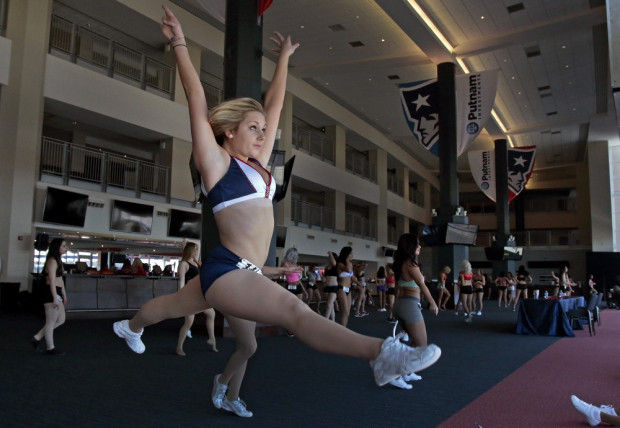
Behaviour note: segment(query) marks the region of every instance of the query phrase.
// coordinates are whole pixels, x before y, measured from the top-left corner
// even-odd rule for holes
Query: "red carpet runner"
[[[597,327],[597,335],[590,337],[588,331],[576,331],[576,338],[563,338],[529,361],[501,382],[440,425],[441,428],[458,427],[530,427],[581,427],[588,426],[583,417],[573,407],[569,398],[572,393],[588,402],[596,404],[610,404],[620,408],[620,310],[606,310],[601,313],[602,325]]]

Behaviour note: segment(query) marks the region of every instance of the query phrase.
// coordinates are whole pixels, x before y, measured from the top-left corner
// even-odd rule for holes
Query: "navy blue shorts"
[[[240,257],[235,254],[222,245],[218,245],[209,252],[203,261],[200,270],[200,278],[201,288],[204,295],[212,284],[220,277],[233,270],[242,269],[253,271],[262,275],[262,270],[247,260]]]

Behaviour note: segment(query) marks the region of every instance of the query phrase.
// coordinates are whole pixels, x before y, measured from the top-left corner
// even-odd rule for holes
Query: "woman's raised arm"
[[[279,53],[278,59],[272,80],[265,96],[264,106],[267,126],[265,132],[265,145],[261,151],[259,162],[266,166],[272,152],[278,126],[281,111],[283,106],[286,89],[286,84],[289,58],[295,51],[299,47],[299,43],[293,44],[291,40],[290,36],[284,37],[278,32],[275,32],[273,37],[269,37],[276,45],[273,51]]]
[[[221,164],[222,169],[226,167],[224,152],[217,143],[208,120],[208,108],[203,88],[198,75],[191,61],[187,48],[187,44],[179,21],[168,7],[164,5],[162,7],[165,13],[162,19],[161,28],[164,35],[170,42],[171,48],[174,52],[183,88],[188,102],[192,140],[192,149],[195,166],[202,176],[210,174],[217,176],[221,169],[213,166]],[[208,161],[209,168],[205,168]]]

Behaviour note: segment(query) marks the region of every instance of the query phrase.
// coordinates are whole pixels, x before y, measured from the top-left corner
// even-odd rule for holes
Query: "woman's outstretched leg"
[[[248,361],[256,351],[257,347],[255,332],[256,323],[255,322],[242,319],[231,316],[225,316],[234,334],[236,342],[236,348],[229,360],[224,371],[219,378],[219,382],[228,385],[226,396],[232,401],[238,398],[240,389],[245,373]]]
[[[194,320],[194,315],[189,315],[184,317],[184,323],[179,331],[178,340],[176,350],[176,354],[182,356],[187,355],[184,353],[183,346],[188,332],[193,324]]]

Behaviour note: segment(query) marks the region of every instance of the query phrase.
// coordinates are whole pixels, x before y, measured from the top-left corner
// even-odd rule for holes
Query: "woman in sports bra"
[[[363,317],[369,315],[366,311],[366,296],[367,286],[366,279],[365,275],[366,263],[361,263],[356,266],[356,273],[358,288],[358,295],[356,305],[356,317]]]
[[[560,288],[560,284],[561,280],[560,279],[557,275],[555,271],[551,271],[550,274],[552,278],[552,284],[553,288],[552,292],[552,296],[558,296],[559,294]]]
[[[316,312],[319,312],[319,308],[322,298],[321,294],[318,288],[317,282],[319,281],[319,275],[318,271],[314,265],[310,265],[307,272],[307,288],[308,298],[307,302],[309,306],[314,297],[316,297]]]
[[[505,307],[508,307],[507,291],[508,285],[508,281],[506,276],[506,272],[500,272],[499,276],[496,279],[495,283],[498,290],[498,308],[502,309],[501,308],[502,300],[504,301]]]
[[[352,262],[353,256],[351,247],[345,245],[341,250],[336,260],[338,273],[338,302],[340,309],[340,316],[341,314],[340,324],[345,327],[348,325],[349,317],[352,304],[351,288],[353,282],[357,283],[357,279],[354,275]]]
[[[45,278],[46,286],[43,301],[45,313],[45,325],[32,337],[31,342],[36,351],[45,339],[46,350],[46,354],[51,355],[60,355],[65,353],[55,347],[53,335],[54,330],[65,322],[65,309],[67,302],[66,292],[63,279],[64,269],[61,256],[67,252],[66,241],[61,238],[55,238],[50,243],[43,271]]]
[[[446,282],[451,271],[451,268],[448,266],[444,266],[439,275],[438,290],[438,296],[439,308],[446,311],[446,305],[450,298],[451,294],[446,285]]]
[[[515,299],[513,303],[513,311],[516,310],[516,306],[517,306],[521,295],[523,295],[523,299],[528,299],[528,284],[532,283],[532,278],[523,265],[518,268],[515,280],[516,282],[516,294]]]
[[[473,287],[473,274],[471,265],[469,261],[465,260],[462,263],[463,270],[459,274],[460,295],[460,299],[462,303],[465,312],[466,322],[471,322],[472,313]]]
[[[560,279],[561,279],[560,284],[560,291],[566,296],[571,296],[573,292],[573,287],[575,284],[571,279],[568,273],[568,266],[564,266]]]
[[[335,322],[335,310],[334,306],[337,298],[338,288],[338,272],[336,258],[336,254],[328,250],[328,264],[324,272],[325,280],[325,284],[323,288],[324,293],[327,293],[326,310],[325,317]]]
[[[397,297],[394,304],[393,311],[395,317],[406,331],[413,346],[424,348],[428,346],[427,334],[421,310],[420,298],[422,293],[430,305],[429,309],[432,314],[438,315],[439,310],[437,305],[426,285],[420,269],[420,264],[418,258],[421,250],[421,246],[417,234],[407,233],[400,236],[397,249],[394,255],[393,271],[397,282]],[[419,377],[413,372],[394,380],[392,384],[401,388],[405,387],[404,383]],[[440,351],[436,357],[440,357]]]
[[[182,260],[179,264],[178,272],[179,282],[179,289],[181,289],[192,279],[199,275],[199,246],[192,242],[188,242],[185,246],[183,250]],[[184,316],[184,323],[179,331],[176,354],[182,356],[186,355],[183,349],[184,342],[187,337],[191,338],[191,326],[193,325],[195,314]],[[206,318],[206,328],[208,336],[207,344],[211,346],[212,351],[218,352],[214,330],[215,311],[212,307],[203,311]]]
[[[144,347],[139,335],[144,327],[168,317],[183,316],[212,307],[223,313],[236,337],[236,349],[222,373],[215,375],[211,398],[214,406],[244,417],[253,416],[239,395],[248,360],[256,351],[255,322],[280,326],[294,333],[298,339],[317,350],[369,360],[378,385],[383,385],[403,373],[426,367],[433,363],[434,349],[415,349],[396,342],[393,338],[381,339],[361,335],[329,321],[317,314],[301,301],[265,276],[290,272],[290,268],[264,268],[274,229],[273,197],[276,185],[272,176],[264,167],[269,161],[286,92],[287,73],[289,58],[299,46],[276,32],[273,38],[278,56],[273,78],[265,95],[265,107],[253,99],[243,98],[225,101],[209,112],[202,84],[190,58],[180,24],[167,6],[163,6],[165,13],[161,27],[164,34],[170,41],[188,103],[192,137],[192,155],[208,203],[212,208],[221,244],[207,253],[201,266],[199,278],[194,278],[175,296],[161,300],[154,299],[142,307],[132,320],[115,323],[114,330],[133,349],[143,353]]]
[[[385,266],[380,266],[377,272],[376,277],[376,285],[379,301],[379,307],[378,312],[386,312],[385,304],[386,298],[386,293],[387,287],[385,281],[386,281]]]
[[[301,300],[307,299],[307,293],[301,281],[301,272],[290,272],[285,274],[286,282],[286,289],[295,295]],[[282,267],[290,268],[298,268],[298,252],[296,248],[292,247],[287,250],[283,259]]]
[[[472,312],[481,317],[483,306],[484,288],[486,284],[486,279],[479,268],[476,273],[473,277],[473,282],[474,292],[472,306]]]
[[[387,300],[387,304],[389,307],[389,311],[387,320],[390,322],[395,322],[395,318],[393,316],[393,307],[396,295],[396,284],[394,272],[392,268],[392,264],[388,263],[386,266],[386,277],[385,281],[387,289],[386,292]]]
[[[506,275],[507,280],[509,297],[509,301],[507,306],[511,306],[514,302],[516,297],[516,280],[512,272],[507,272],[507,277]],[[513,306],[513,310],[514,312],[514,308]]]

